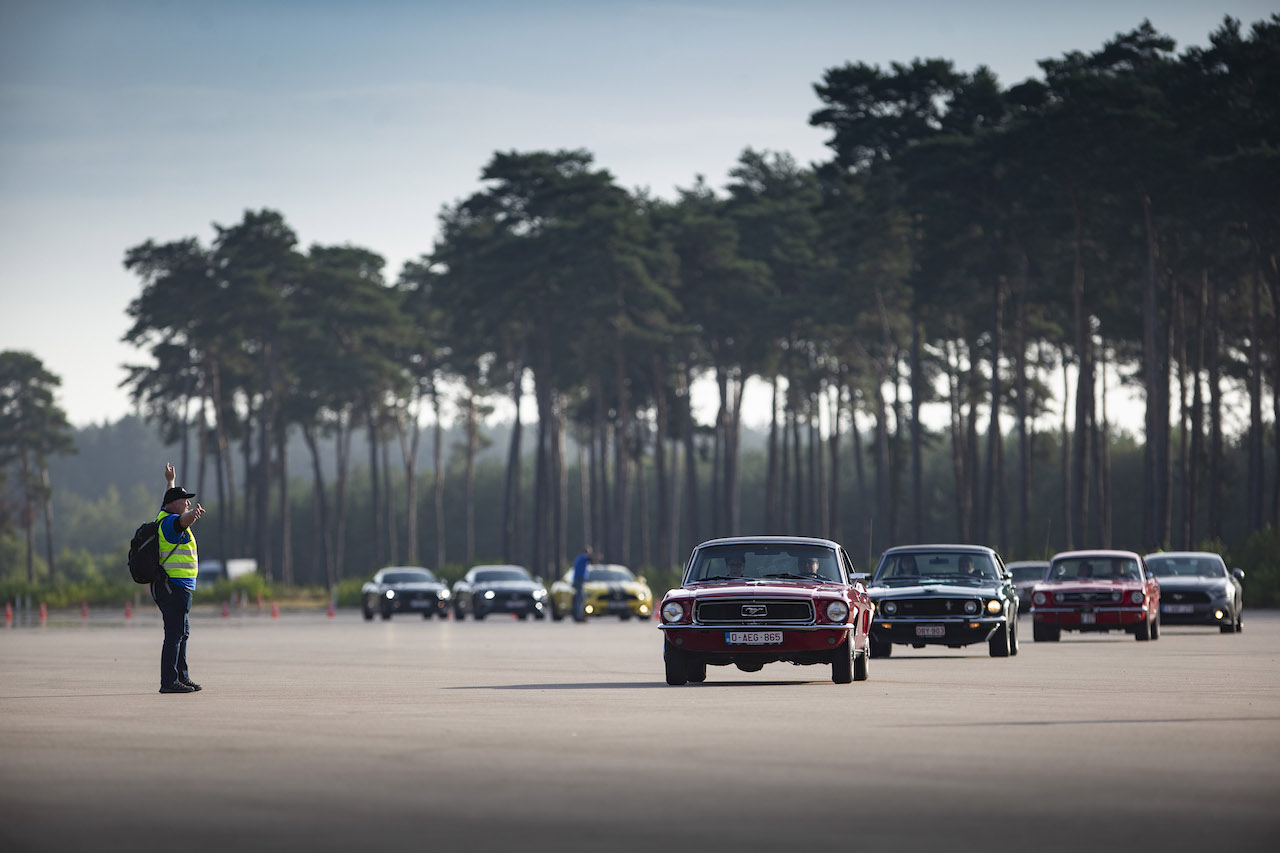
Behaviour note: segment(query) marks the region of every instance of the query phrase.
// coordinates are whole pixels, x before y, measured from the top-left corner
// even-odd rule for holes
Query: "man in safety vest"
[[[193,509],[188,499],[196,496],[175,484],[176,475],[172,464],[166,464],[165,475],[167,487],[157,519],[160,523],[158,533],[161,567],[168,578],[151,583],[151,594],[162,614],[164,629],[161,663],[160,693],[189,693],[199,691],[201,686],[191,681],[188,672],[186,653],[190,631],[189,616],[198,568],[197,545],[190,526],[205,513],[198,502]]]

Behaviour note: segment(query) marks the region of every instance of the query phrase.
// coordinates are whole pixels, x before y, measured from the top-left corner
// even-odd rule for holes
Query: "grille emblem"
[[[741,614],[745,617],[764,616],[767,612],[767,607],[764,605],[755,605],[750,604],[741,606]]]
[[[952,610],[953,604],[950,600],[945,603],[945,608],[948,613]]]

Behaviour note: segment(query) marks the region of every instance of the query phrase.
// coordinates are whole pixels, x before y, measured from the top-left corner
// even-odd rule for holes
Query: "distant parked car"
[[[1018,654],[1018,597],[1013,580],[998,554],[988,546],[933,544],[892,547],[884,552],[867,590],[877,609],[871,624],[871,657],[889,657],[894,643],[921,648],[927,645],[943,645],[954,648],[986,642],[990,656],[1007,657]]]
[[[1019,600],[1018,613],[1023,613],[1030,610],[1032,590],[1037,583],[1043,580],[1049,565],[1049,561],[1014,561],[1006,564],[1006,568],[1011,572],[1015,588],[1018,594]]]
[[[1053,556],[1044,580],[1033,589],[1032,598],[1033,637],[1035,641],[1059,641],[1062,631],[1103,632],[1122,630],[1131,633],[1140,641],[1159,639],[1161,616],[1161,589],[1141,556],[1131,551],[1097,550],[1064,552]]]
[[[482,620],[491,613],[515,614],[519,619],[527,619],[531,614],[538,619],[545,618],[548,593],[542,582],[532,577],[526,568],[516,565],[479,565],[470,569],[463,578],[454,584],[452,593],[455,618],[460,620],[469,614],[477,620]]]
[[[643,577],[637,578],[626,566],[615,564],[590,564],[583,584],[585,617],[616,616],[623,620],[632,618],[649,619],[654,612],[652,591]],[[552,618],[557,621],[572,615],[574,591],[572,568],[554,582],[550,589]]]
[[[660,607],[666,682],[675,686],[706,681],[708,665],[733,665],[744,672],[757,672],[767,663],[782,662],[800,665],[831,665],[831,680],[839,685],[869,678],[868,624],[873,613],[870,599],[845,550],[832,540],[794,537],[762,536],[715,539],[696,546],[685,571],[680,588],[668,591]],[[813,737],[823,737],[813,728]]]
[[[1145,559],[1160,587],[1160,619],[1167,623],[1217,625],[1222,633],[1242,632],[1243,587],[1244,571],[1237,569],[1228,572],[1222,557],[1213,552],[1160,552],[1146,555]]]
[[[377,613],[385,620],[391,619],[393,614],[399,612],[421,613],[425,620],[435,614],[443,618],[447,616],[451,594],[449,588],[428,569],[415,566],[386,567],[375,573],[374,577],[362,586],[361,597],[362,614],[365,620],[372,620]]]

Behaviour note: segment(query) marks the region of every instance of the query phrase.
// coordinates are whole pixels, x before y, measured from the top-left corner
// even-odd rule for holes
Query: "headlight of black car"
[[[987,612],[993,615],[998,614],[1003,611],[1003,603],[997,599],[989,599],[986,604]]]
[[[898,607],[896,602],[890,600],[882,603],[881,608],[884,615],[888,616],[892,616],[896,614]]]

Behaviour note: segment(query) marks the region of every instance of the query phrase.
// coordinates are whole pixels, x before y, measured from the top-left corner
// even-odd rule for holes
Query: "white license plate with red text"
[[[945,637],[945,627],[941,625],[916,625],[915,632],[916,637],[937,638]]]

